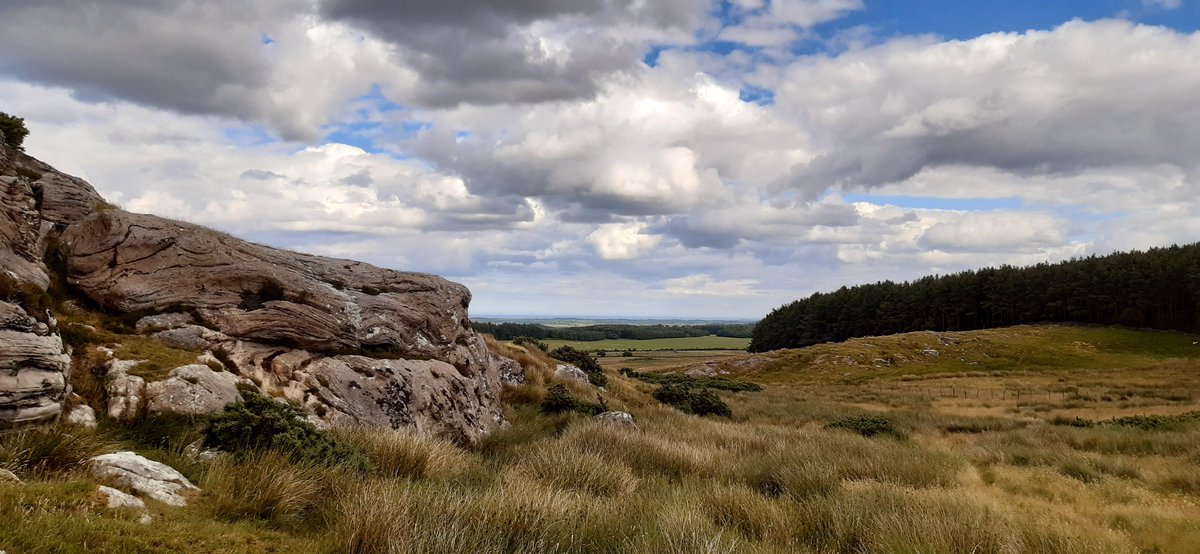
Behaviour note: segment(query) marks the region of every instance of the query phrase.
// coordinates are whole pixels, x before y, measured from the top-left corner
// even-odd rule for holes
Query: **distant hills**
[[[750,352],[801,347],[859,337],[918,331],[962,331],[1044,322],[1068,322],[1190,331],[1200,330],[1200,243],[1083,258],[1026,267],[998,266],[900,283],[886,281],[816,294],[775,309],[754,327]]]
[[[539,340],[552,339],[579,341],[594,341],[620,339],[634,340],[697,337],[713,335],[738,338],[750,338],[754,324],[745,322],[720,322],[689,325],[679,324],[621,323],[606,322],[602,324],[580,325],[565,325],[560,321],[581,321],[577,320],[550,320],[545,323],[492,322],[475,320],[471,324],[474,330],[489,334],[500,340],[511,340],[521,335]]]

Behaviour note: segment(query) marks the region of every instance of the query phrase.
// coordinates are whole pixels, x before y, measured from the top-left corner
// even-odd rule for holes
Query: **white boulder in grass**
[[[573,380],[582,384],[588,384],[589,380],[587,374],[580,368],[572,364],[557,364],[555,367],[555,376],[560,379],[566,379]]]
[[[620,427],[638,428],[632,415],[627,412],[619,411],[609,411],[596,415],[594,419],[603,423]]]
[[[181,493],[200,490],[178,471],[162,463],[150,460],[132,452],[119,452],[94,457],[90,461],[90,473],[96,478],[133,491],[139,494],[171,506],[183,506],[187,504],[187,498]]]
[[[105,499],[107,507],[111,509],[129,508],[130,509],[141,510],[145,509],[145,505],[143,501],[138,498],[117,489],[102,485],[98,487],[97,492]]]

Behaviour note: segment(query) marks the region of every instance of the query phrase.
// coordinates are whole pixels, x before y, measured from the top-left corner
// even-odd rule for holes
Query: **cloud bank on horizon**
[[[269,244],[447,276],[473,288],[473,313],[756,318],[783,302],[837,286],[1005,263],[1021,264],[1198,240],[1200,224],[1200,10],[1189,0],[972,3],[924,0],[901,4],[858,0],[437,0],[122,1],[90,4],[45,0],[0,5],[0,110],[23,116],[31,129],[28,152],[92,182],[102,194],[128,209],[201,223]]]

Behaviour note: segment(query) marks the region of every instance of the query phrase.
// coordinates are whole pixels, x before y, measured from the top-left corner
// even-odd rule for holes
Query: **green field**
[[[696,337],[636,340],[628,339],[620,339],[596,341],[573,341],[549,339],[543,341],[553,348],[566,345],[582,350],[591,351],[612,351],[635,350],[643,351],[662,350],[745,350],[750,342],[750,338],[734,338],[711,335],[703,337]]]

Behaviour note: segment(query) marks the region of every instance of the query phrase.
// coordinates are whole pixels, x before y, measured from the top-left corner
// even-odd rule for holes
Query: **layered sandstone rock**
[[[38,302],[50,285],[51,275],[43,261],[45,253],[57,230],[103,205],[101,197],[85,182],[59,173],[49,166],[0,143],[0,289],[4,290],[0,297],[0,429],[50,422],[59,417],[66,396],[70,362],[57,331],[55,320]]]
[[[436,430],[472,443],[504,421],[498,399],[503,376],[514,373],[515,362],[494,355],[469,325],[467,310],[471,297],[467,288],[433,275],[386,270],[358,262],[294,253],[249,243],[207,228],[112,208],[85,182],[63,174],[19,152],[0,146],[0,262],[9,278],[44,292],[53,280],[64,282],[82,303],[114,316],[139,315],[138,330],[172,347],[206,353],[196,365],[174,370],[166,380],[150,383],[129,373],[136,360],[113,360],[106,384],[109,417],[130,420],[146,413],[208,414],[237,398],[234,384],[239,380],[306,406],[326,424],[363,424]],[[52,325],[37,321],[19,305],[0,302],[0,424],[48,421],[60,415],[70,361]],[[54,271],[47,269],[45,259],[56,260]]]

